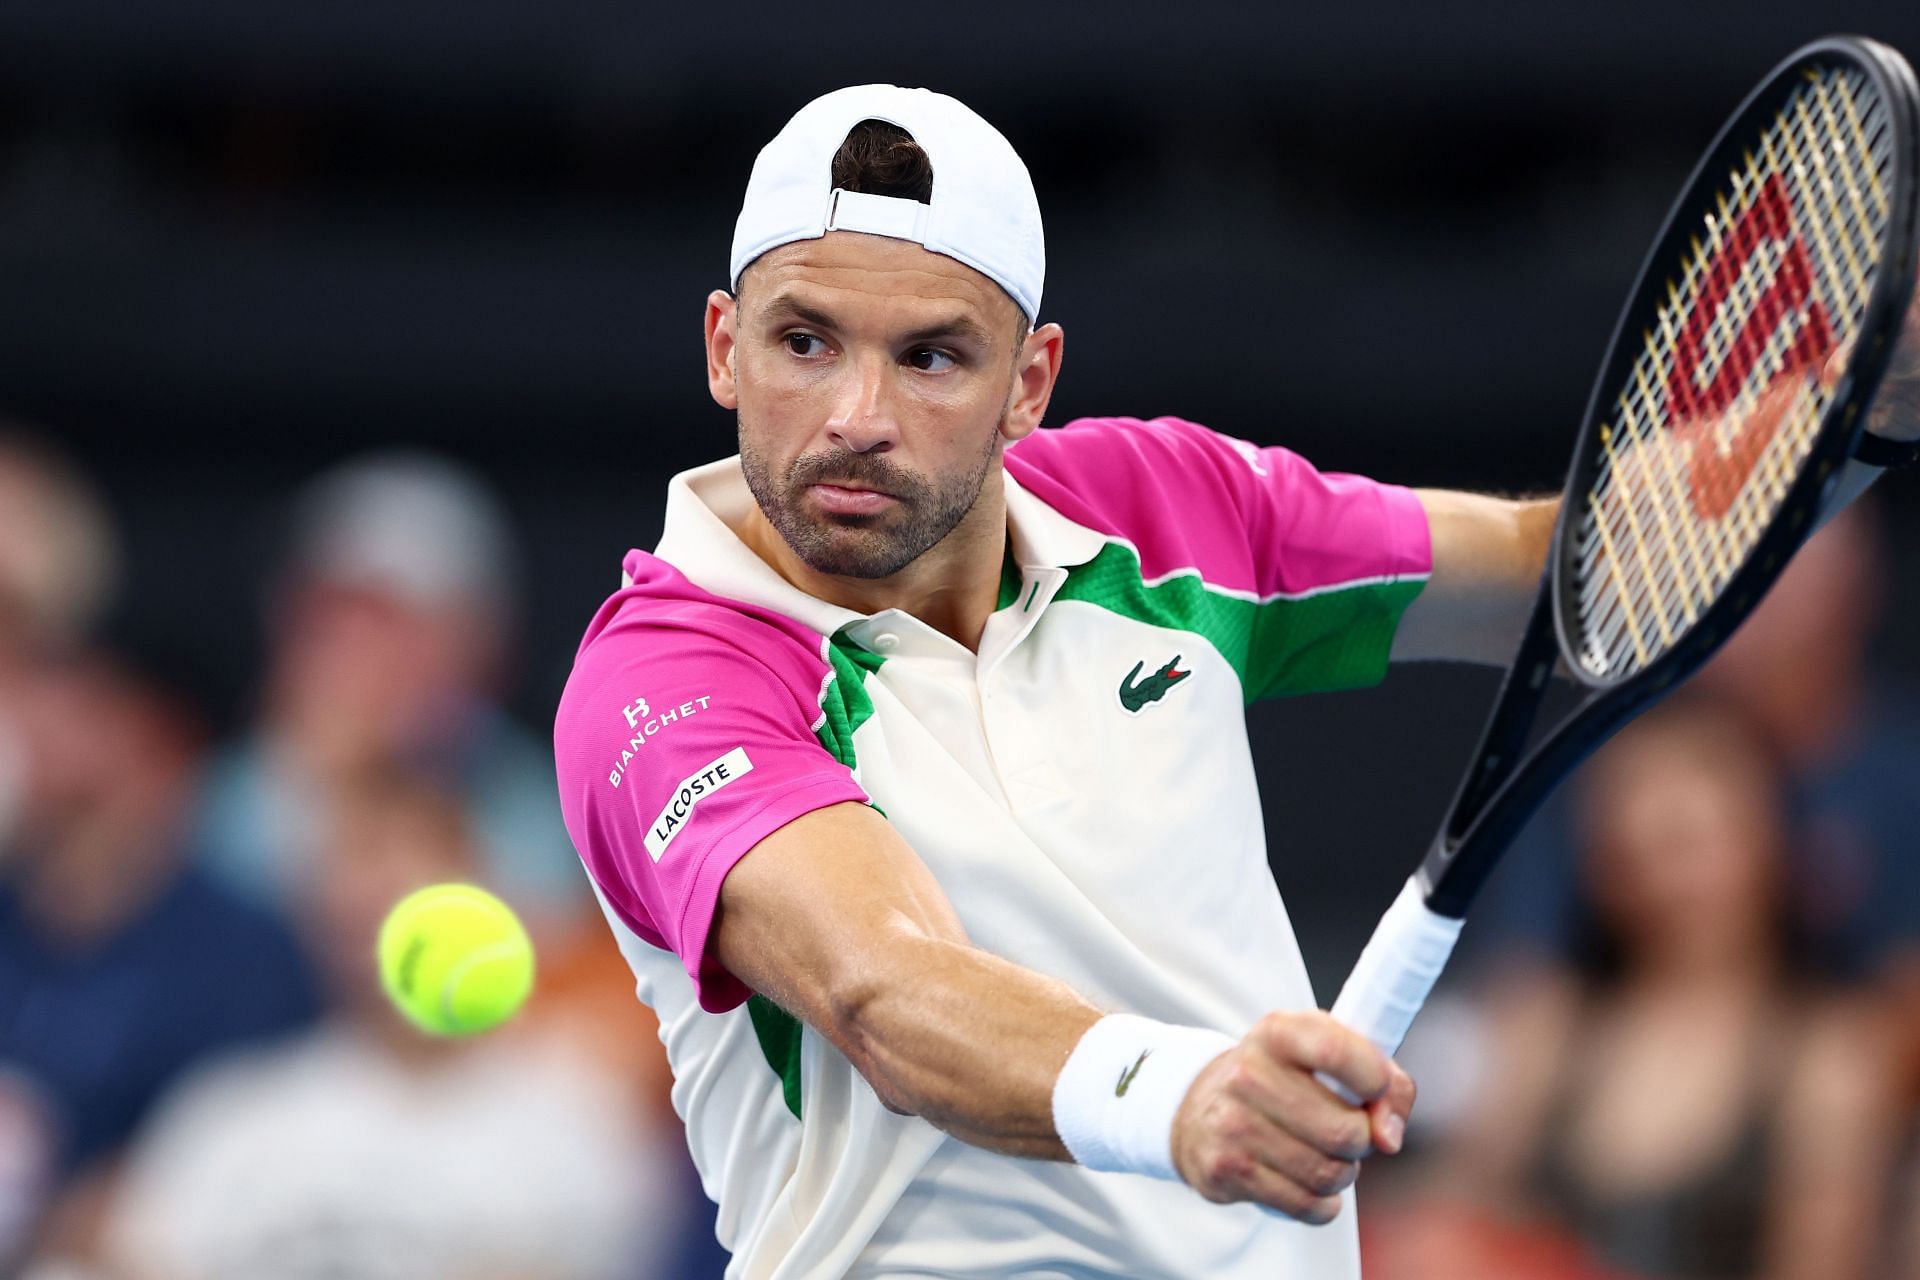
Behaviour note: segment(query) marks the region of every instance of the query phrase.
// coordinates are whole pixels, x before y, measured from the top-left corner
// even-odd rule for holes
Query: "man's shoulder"
[[[737,646],[756,652],[770,645],[779,649],[794,647],[817,655],[824,640],[820,633],[805,623],[768,606],[733,598],[698,585],[666,558],[637,549],[624,558],[622,586],[607,598],[588,628],[576,657],[576,664],[596,647],[637,645],[648,648],[689,644]]]
[[[1272,465],[1276,455],[1292,461],[1287,451],[1260,447],[1183,418],[1088,417],[1034,432],[1006,449],[1007,468],[1023,486],[1090,496],[1133,494],[1203,503],[1235,500],[1235,496],[1250,486],[1276,479]],[[1185,512],[1190,519],[1205,510]]]
[[[1227,454],[1255,448],[1187,419],[1165,416],[1148,419],[1126,416],[1092,416],[1073,419],[1058,427],[1041,428],[1007,448],[1007,456],[1030,468],[1049,470],[1065,466],[1103,466],[1121,474],[1136,468],[1151,470],[1174,460],[1209,454]]]
[[[559,724],[564,727],[583,704],[596,707],[643,675],[649,689],[711,694],[720,689],[785,690],[797,700],[813,701],[830,666],[824,636],[804,624],[773,609],[704,590],[664,558],[637,550],[625,558],[625,583],[605,601],[586,631],[561,698]]]
[[[1006,450],[1007,473],[1023,488],[1064,516],[1106,536],[1126,540],[1155,562],[1172,557],[1168,564],[1192,564],[1192,540],[1216,529],[1224,536],[1244,524],[1244,511],[1273,480],[1271,459],[1257,447],[1182,418],[1079,418],[1061,427],[1034,432]]]

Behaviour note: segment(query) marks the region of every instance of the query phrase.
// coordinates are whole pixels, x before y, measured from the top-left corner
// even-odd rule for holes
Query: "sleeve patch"
[[[701,800],[752,771],[753,765],[744,747],[736,747],[689,776],[675,787],[666,805],[653,821],[643,840],[653,862],[658,863],[672,842],[683,829]]]
[[[656,711],[646,698],[638,698],[622,707],[622,714],[631,733],[621,746],[617,757],[612,762],[608,777],[609,785],[618,788],[636,754],[655,736],[673,724],[707,710],[712,700],[711,695],[702,695],[683,702],[677,707],[665,707]]]

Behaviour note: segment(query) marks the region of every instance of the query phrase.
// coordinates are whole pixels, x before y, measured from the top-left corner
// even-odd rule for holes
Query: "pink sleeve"
[[[1033,434],[1007,450],[1007,467],[1019,483],[1070,519],[1127,543],[1150,590],[1185,576],[1196,580],[1220,609],[1239,601],[1245,624],[1220,640],[1246,680],[1249,697],[1366,684],[1381,678],[1398,617],[1431,573],[1431,541],[1424,509],[1412,490],[1352,475],[1322,472],[1287,448],[1256,446],[1180,419],[1083,419]]]
[[[555,720],[556,759],[565,821],[586,867],[612,907],[643,940],[676,953],[696,985],[702,1007],[717,1013],[741,1003],[751,993],[706,952],[721,884],[735,863],[770,833],[813,809],[868,796],[813,733],[827,664],[806,643],[820,640],[786,619],[717,601],[665,570],[660,580],[621,592],[602,611],[581,648]]]
[[[1074,520],[1134,544],[1148,579],[1195,568],[1210,585],[1263,597],[1303,594],[1375,578],[1425,576],[1431,569],[1431,545],[1424,510],[1411,490],[1352,475],[1319,471],[1299,455],[1283,447],[1254,445],[1182,419],[1088,418],[1036,433],[1007,451],[1015,478]]]

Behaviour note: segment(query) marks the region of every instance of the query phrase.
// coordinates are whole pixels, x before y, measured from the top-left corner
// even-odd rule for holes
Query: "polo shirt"
[[[589,625],[556,718],[556,747],[564,817],[645,1001],[657,1011],[675,1079],[673,1097],[737,1277],[901,1276],[1358,1277],[1353,1212],[1313,1228],[1248,1205],[1215,1206],[1179,1183],[991,1154],[886,1108],[843,1054],[720,967],[706,943],[726,872],[767,834],[812,809],[852,800],[876,806],[931,869],[976,946],[1066,982],[1100,1007],[1241,1035],[1262,1013],[1316,1005],[1269,863],[1243,708],[1254,698],[1370,684],[1383,676],[1396,623],[1431,571],[1425,511],[1410,490],[1316,470],[1290,451],[1237,441],[1186,421],[1112,418],[1038,431],[1004,451],[1008,546],[997,605],[974,652],[899,609],[863,615],[807,595],[782,578],[733,533],[753,503],[735,457],[675,477],[657,551],[628,553],[623,586]]]

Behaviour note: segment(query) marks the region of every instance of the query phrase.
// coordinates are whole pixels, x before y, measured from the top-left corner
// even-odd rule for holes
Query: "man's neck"
[[[945,538],[898,573],[882,579],[866,579],[819,573],[800,559],[755,504],[747,514],[744,526],[735,530],[748,547],[792,585],[817,599],[868,615],[889,609],[901,610],[974,651],[996,605],[1007,537],[1007,522],[1002,474],[997,467],[989,476],[973,509]]]

